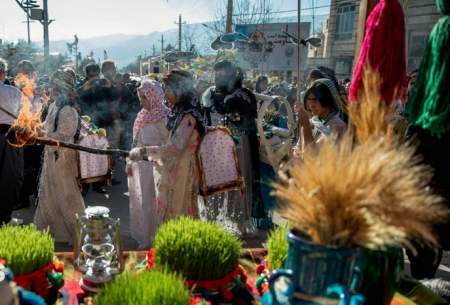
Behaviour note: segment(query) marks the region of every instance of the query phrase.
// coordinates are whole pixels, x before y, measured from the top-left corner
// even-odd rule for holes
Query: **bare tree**
[[[193,26],[185,26],[183,30],[182,38],[182,42],[184,50],[189,51],[197,44],[197,31],[195,27]]]
[[[275,7],[272,0],[234,0],[233,7],[233,24],[260,24],[270,22],[274,13]],[[226,23],[227,1],[223,0],[216,10],[214,19],[208,27],[217,35],[225,32]]]

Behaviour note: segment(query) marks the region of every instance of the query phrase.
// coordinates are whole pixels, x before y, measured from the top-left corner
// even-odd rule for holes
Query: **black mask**
[[[217,90],[224,92],[229,92],[233,89],[235,81],[235,75],[233,71],[225,70],[217,70],[215,74],[215,85]]]

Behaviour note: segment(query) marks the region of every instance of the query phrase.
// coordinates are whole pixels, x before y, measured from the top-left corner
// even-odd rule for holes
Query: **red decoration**
[[[242,283],[246,284],[247,280],[247,276],[244,270],[241,266],[237,266],[235,270],[229,273],[222,278],[215,280],[187,280],[186,282],[188,287],[198,289],[198,288],[207,290],[211,291],[212,290],[219,290],[221,293],[225,302],[233,301],[233,293],[229,290],[228,285],[234,281],[238,276]]]
[[[46,264],[42,267],[31,273],[20,275],[15,275],[14,280],[17,284],[17,285],[22,287],[28,290],[35,292],[45,299],[47,297],[48,291],[51,286],[47,278],[47,273],[55,269],[53,263]]]
[[[211,305],[211,302],[206,301],[202,298],[201,297],[197,297],[194,295],[192,295],[190,302],[190,304],[188,305]]]
[[[84,292],[81,288],[78,280],[71,280],[66,282],[62,290],[61,289],[62,293],[68,294],[67,295],[68,301],[68,305],[78,305],[78,297],[84,294]]]
[[[263,264],[259,264],[258,266],[257,264],[256,270],[256,274],[260,275],[262,273],[266,270],[266,266]]]
[[[261,296],[266,293],[269,289],[269,287],[268,280],[270,276],[270,272],[268,266],[268,261],[264,261],[256,266],[256,274],[260,277],[255,281],[254,286],[254,291],[256,291],[256,295],[257,294]]]
[[[147,252],[146,257],[147,263],[147,267],[148,269],[152,269],[154,266],[154,256],[155,248],[152,248]]]
[[[64,262],[59,260],[55,262],[54,263],[54,268],[56,272],[58,272],[63,273],[64,271]]]
[[[373,69],[380,74],[381,80],[380,92],[384,101],[388,104],[398,99],[403,99],[406,94],[407,84],[405,34],[405,19],[403,9],[398,0],[381,0],[374,8],[367,19],[365,35],[357,63],[354,69],[351,86],[349,92],[349,100],[353,102],[357,101],[360,90],[364,87],[363,80],[363,72],[369,64]]]

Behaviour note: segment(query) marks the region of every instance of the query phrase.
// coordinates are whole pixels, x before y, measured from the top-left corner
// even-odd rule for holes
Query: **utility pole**
[[[27,25],[28,45],[31,45],[30,30],[30,20],[29,13],[27,13],[27,22],[26,20]]]
[[[164,52],[164,35],[161,35],[161,40],[158,41],[161,42],[161,56]]]
[[[26,21],[24,21],[22,22],[27,24],[27,41],[28,45],[31,45],[30,30],[30,23],[34,22],[30,19],[30,16],[27,12],[26,17],[27,17]]]
[[[49,26],[52,21],[53,20],[49,20],[48,15],[48,0],[43,0],[43,8],[44,12],[43,14],[44,16],[42,24],[43,24],[44,45],[44,57],[46,62],[48,61],[49,55]]]
[[[48,0],[43,0],[43,9],[36,9],[40,7],[36,2],[36,0],[15,0],[16,2],[22,9],[27,15],[27,20],[31,19],[32,20],[37,20],[43,25],[44,43],[44,56],[45,60],[44,65],[46,66],[49,56],[49,33],[48,26],[55,20],[49,20],[48,15]],[[36,18],[33,12],[37,12],[40,16]]]
[[[32,44],[31,43],[30,32],[30,22],[32,22],[30,16],[31,18],[31,9],[35,9],[35,8],[39,7],[39,6],[36,1],[37,0],[23,0],[20,2],[17,0],[16,1],[26,14],[27,19],[26,20],[25,22],[27,23],[27,31],[28,45]]]
[[[228,0],[227,4],[227,8],[226,25],[226,33],[231,33],[232,31],[232,24],[233,6],[233,0]]]
[[[182,17],[180,13],[179,16],[179,21],[174,23],[177,24],[179,28],[178,43],[178,51],[180,51],[181,53],[182,47],[182,25],[185,24],[186,24],[186,22],[182,22]]]
[[[266,22],[266,18],[268,14],[268,9],[266,12],[266,0],[263,0],[263,4],[262,11],[263,14],[262,19],[262,24],[264,25]]]
[[[76,43],[75,48],[75,71],[78,72],[78,47]]]

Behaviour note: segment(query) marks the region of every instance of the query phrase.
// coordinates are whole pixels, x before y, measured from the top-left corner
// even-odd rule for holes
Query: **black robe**
[[[413,140],[417,142],[417,153],[421,155],[425,164],[431,166],[434,172],[433,178],[431,184],[432,189],[438,194],[443,197],[446,205],[450,210],[450,131],[440,137],[433,136],[429,131],[417,126],[410,126],[409,133]],[[443,249],[450,250],[450,218],[446,223],[437,226],[436,230],[439,235],[441,245]]]
[[[210,112],[216,112],[227,116],[227,120],[226,124],[234,137],[237,134],[248,134],[251,144],[251,160],[253,176],[253,186],[252,211],[252,215],[258,227],[266,217],[267,211],[264,211],[264,207],[261,196],[260,189],[259,152],[259,143],[257,133],[256,121],[257,115],[257,101],[254,94],[246,88],[237,87],[231,92],[223,93],[215,89],[211,89],[211,94],[212,106],[205,109],[205,115],[210,126],[211,124]]]
[[[10,221],[13,209],[19,204],[21,188],[22,188],[24,171],[23,149],[10,146],[6,141],[5,137],[9,127],[8,125],[0,125],[0,225]]]

